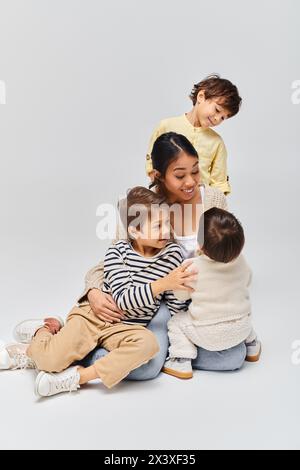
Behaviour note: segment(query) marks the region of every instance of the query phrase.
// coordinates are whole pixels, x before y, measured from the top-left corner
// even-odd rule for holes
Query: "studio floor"
[[[246,364],[241,371],[230,373],[196,372],[192,380],[184,381],[162,374],[155,380],[144,382],[123,382],[113,390],[105,390],[102,384],[91,383],[77,392],[38,400],[34,394],[35,371],[16,371],[0,372],[0,384],[2,405],[0,438],[1,448],[8,449],[248,449],[279,448],[288,449],[300,447],[299,419],[300,415],[299,382],[299,367],[291,364],[288,341],[278,342],[278,336],[274,330],[264,340],[264,351],[260,362],[256,364]]]

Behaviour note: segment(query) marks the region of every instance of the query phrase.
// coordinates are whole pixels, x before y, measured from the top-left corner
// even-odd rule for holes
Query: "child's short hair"
[[[213,207],[205,212],[201,217],[198,239],[200,246],[202,246],[202,251],[210,258],[218,262],[227,263],[231,262],[239,256],[244,246],[245,241],[244,232],[242,225],[232,213],[219,208]],[[199,239],[203,237],[202,241]]]
[[[131,189],[127,194],[126,199],[122,201],[122,204],[119,204],[119,210],[122,223],[127,232],[128,238],[130,238],[128,231],[128,229],[131,225],[133,221],[137,219],[138,214],[141,222],[137,228],[141,230],[146,217],[149,217],[151,214],[151,209],[154,205],[158,206],[166,202],[166,198],[142,186],[138,186]]]
[[[233,83],[226,79],[221,78],[218,74],[214,74],[207,77],[199,83],[195,84],[191,93],[190,96],[194,106],[196,105],[198,93],[203,90],[205,94],[205,99],[220,99],[220,105],[226,109],[230,113],[230,117],[236,115],[239,111],[241,105],[242,99],[239,95],[238,89]]]

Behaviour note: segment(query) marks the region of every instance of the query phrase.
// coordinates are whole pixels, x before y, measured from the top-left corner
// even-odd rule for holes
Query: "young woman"
[[[220,190],[206,185],[202,185],[199,167],[199,158],[195,148],[185,136],[171,132],[161,135],[154,143],[151,155],[154,172],[154,181],[151,186],[154,191],[165,195],[169,203],[178,205],[182,208],[180,221],[173,219],[173,227],[175,234],[175,241],[180,244],[185,258],[194,257],[197,246],[197,236],[200,217],[203,212],[213,207],[217,207],[223,209],[227,208],[226,198]],[[103,282],[103,262],[87,272],[85,290],[78,303],[89,303],[95,315],[104,321],[112,323],[119,322],[123,319],[123,313],[118,308],[110,295],[103,293],[101,289]],[[161,350],[153,360],[135,370],[126,378],[130,380],[145,380],[155,378],[160,372],[164,364],[169,346],[167,324],[170,318],[170,313],[166,305],[162,303],[161,307],[148,327],[156,336]],[[225,351],[211,352],[198,347],[198,354],[192,365],[194,369],[218,371],[229,371],[239,369],[243,365],[246,355],[246,347],[244,343]],[[84,366],[90,365],[108,352],[103,349],[95,349],[84,361]]]

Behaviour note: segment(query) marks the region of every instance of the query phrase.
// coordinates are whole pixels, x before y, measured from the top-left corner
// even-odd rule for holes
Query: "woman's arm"
[[[102,292],[102,288],[104,279],[104,264],[102,260],[98,265],[89,270],[85,277],[85,289],[78,301],[79,304],[88,301],[94,313],[101,319],[110,323],[119,322],[125,318],[124,314],[117,306],[111,295]],[[116,234],[116,239],[111,243],[115,244],[120,238],[124,237],[124,229],[119,219],[118,218]]]
[[[80,302],[84,300],[90,290],[95,289],[101,290],[103,285],[104,271],[103,266],[104,268],[104,266],[103,262],[100,262],[100,263],[88,271],[88,272],[85,277],[85,289],[79,301]]]
[[[206,185],[205,186],[205,191],[204,208],[205,212],[213,207],[216,207],[221,209],[228,210],[227,199],[223,192],[222,193],[219,189]]]
[[[82,295],[78,301],[80,303],[88,301],[95,315],[96,315],[102,320],[111,323],[120,321],[125,318],[124,314],[118,307],[110,295],[102,292],[103,281],[104,277],[103,262],[101,262],[90,270],[89,270],[85,278],[85,289]]]

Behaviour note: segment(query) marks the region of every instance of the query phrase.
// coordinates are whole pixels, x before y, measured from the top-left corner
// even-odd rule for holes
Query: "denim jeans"
[[[167,324],[170,318],[170,313],[165,303],[162,303],[157,313],[147,327],[154,333],[158,341],[160,348],[159,353],[151,360],[147,363],[134,370],[127,376],[126,380],[148,380],[153,379],[158,376],[164,364],[168,351],[169,344],[168,337],[168,331]],[[232,371],[240,369],[244,363],[246,355],[246,347],[244,342],[227,350],[216,352],[208,351],[198,346],[198,355],[192,362],[193,369],[212,371]],[[91,365],[98,359],[109,352],[102,348],[95,348],[86,358],[81,361],[81,365],[87,367]]]

